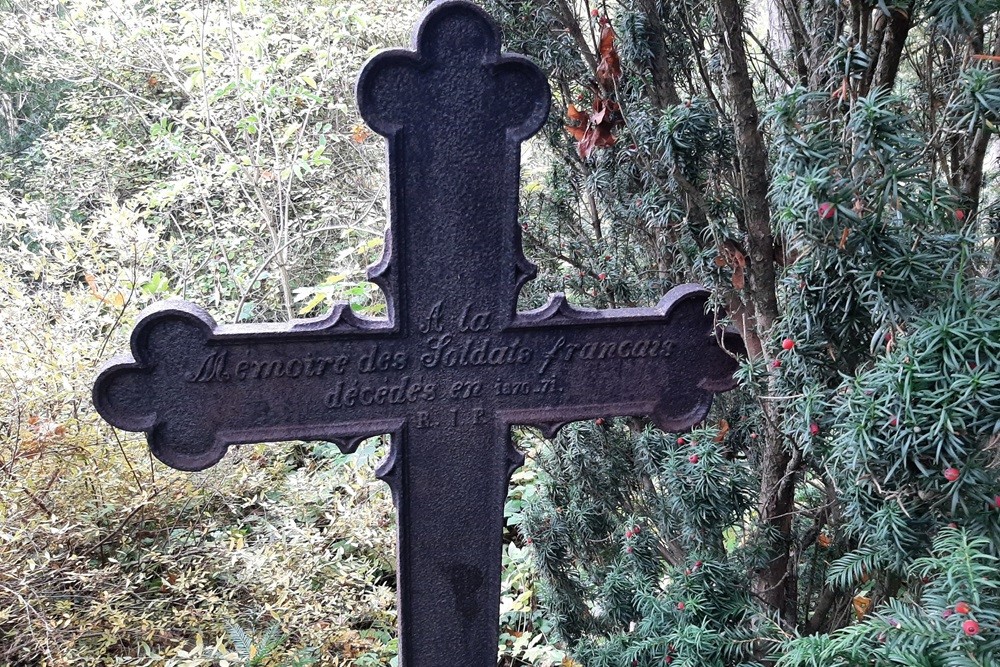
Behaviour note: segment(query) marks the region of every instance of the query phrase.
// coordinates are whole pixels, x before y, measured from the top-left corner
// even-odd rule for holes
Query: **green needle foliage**
[[[575,659],[583,665],[788,666],[999,665],[995,559],[1000,555],[1000,350],[995,143],[1000,102],[996,2],[739,3],[728,0],[579,2],[548,0],[497,2],[488,5],[504,24],[511,48],[529,53],[550,72],[554,93],[553,117],[532,153],[521,217],[527,241],[544,274],[523,300],[535,305],[546,290],[561,289],[581,303],[601,307],[649,305],[673,285],[694,281],[706,284],[748,345],[736,392],[721,397],[705,425],[688,434],[661,433],[642,420],[606,418],[565,428],[555,442],[536,447],[539,491],[525,510],[522,531],[534,550],[547,616]]]

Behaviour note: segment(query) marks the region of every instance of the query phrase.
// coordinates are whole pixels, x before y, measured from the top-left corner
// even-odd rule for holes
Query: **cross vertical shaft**
[[[449,412],[430,416],[435,426],[421,428],[415,423],[408,424],[397,449],[398,458],[388,481],[397,492],[399,566],[400,664],[409,667],[429,667],[440,665],[491,667],[496,664],[500,578],[499,568],[491,567],[475,554],[500,553],[508,471],[520,461],[508,461],[503,447],[496,446],[498,440],[504,440],[495,422],[475,413],[457,416]],[[468,423],[454,426],[454,419]]]
[[[439,354],[460,336],[500,331],[513,319],[519,288],[534,272],[521,253],[517,209],[520,143],[545,121],[549,97],[547,82],[537,68],[519,57],[501,57],[496,27],[477,7],[460,3],[437,4],[424,15],[414,39],[416,51],[387,51],[368,63],[358,80],[358,101],[363,116],[376,131],[387,137],[390,187],[390,231],[399,277],[397,314],[403,335],[425,336]],[[499,553],[508,477],[521,460],[509,442],[508,427],[496,423],[480,389],[469,404],[447,410],[430,410],[407,423],[388,482],[393,486],[399,520],[399,599],[401,663],[409,667],[433,667],[448,655],[449,664],[488,667],[495,664],[500,572],[468,554]]]

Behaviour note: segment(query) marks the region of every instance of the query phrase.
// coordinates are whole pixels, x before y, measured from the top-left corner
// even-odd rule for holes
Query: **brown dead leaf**
[[[975,54],[970,57],[974,60],[987,61],[996,62],[1000,62],[1000,56],[996,55]]]
[[[734,269],[732,279],[732,283],[734,288],[738,290],[744,289],[745,285],[745,272],[743,266],[739,266]]]
[[[852,600],[852,605],[858,620],[860,620],[864,618],[871,606],[871,599],[862,595],[857,595]]]
[[[742,290],[745,286],[745,278],[746,258],[736,244],[731,241],[725,241],[720,249],[721,265],[718,257],[716,260],[716,266],[729,266],[733,268],[732,283],[735,289]]]
[[[582,159],[588,159],[595,147],[595,137],[593,132],[588,128],[581,139],[579,140],[577,145],[578,153]]]
[[[836,99],[838,98],[842,100],[846,99],[848,95],[848,79],[844,77],[842,84],[835,90],[831,94],[831,99]]]
[[[123,308],[125,303],[125,296],[118,290],[104,294],[98,289],[95,277],[90,274],[85,274],[85,280],[89,287],[93,297],[99,301],[117,308]]]
[[[566,126],[567,130],[577,142],[578,153],[583,159],[587,159],[595,148],[613,146],[616,141],[613,130],[623,123],[619,111],[618,105],[613,101],[596,95],[593,105],[593,110],[588,113],[571,104],[567,110],[567,116],[574,123]]]
[[[720,443],[724,440],[728,433],[731,429],[729,423],[726,419],[721,419],[719,425],[719,433],[712,439],[716,443]]]
[[[817,539],[817,542],[820,547],[825,549],[830,547],[832,543],[832,540],[828,534],[824,532],[819,535]]]
[[[354,142],[360,144],[365,142],[371,135],[371,133],[365,125],[358,123],[352,129],[352,138]]]
[[[839,250],[845,250],[847,241],[852,229],[846,226],[842,233],[838,246]]]
[[[599,47],[599,54],[601,58],[596,71],[597,78],[600,84],[607,89],[611,89],[622,74],[620,59],[614,44],[616,35],[609,22],[603,22]]]
[[[576,107],[576,105],[571,103],[567,108],[567,116],[570,121],[574,123],[585,123],[589,118],[588,112],[583,111]]]
[[[573,126],[567,125],[566,129],[573,137],[577,141],[582,141],[586,133],[587,129],[585,126]]]

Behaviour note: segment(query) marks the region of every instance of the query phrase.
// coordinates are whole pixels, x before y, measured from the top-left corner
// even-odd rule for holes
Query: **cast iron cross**
[[[524,58],[500,53],[498,29],[481,9],[461,0],[444,0],[428,7],[414,36],[414,51],[392,50],[376,55],[362,70],[357,89],[360,112],[372,128],[387,139],[391,213],[383,257],[368,273],[387,295],[387,319],[363,319],[340,303],[324,318],[269,325],[217,325],[204,310],[183,301],[169,300],[144,311],[131,334],[131,356],[111,362],[95,381],[94,402],[102,417],[122,430],[144,431],[153,454],[169,466],[193,472],[217,463],[231,444],[299,440],[333,441],[349,453],[365,438],[389,433],[392,446],[377,474],[390,485],[398,516],[398,595],[401,666],[410,667],[484,667],[496,665],[503,515],[509,476],[524,460],[510,440],[513,425],[535,425],[550,437],[566,422],[612,415],[649,415],[663,430],[685,430],[705,418],[714,393],[732,388],[736,361],[719,347],[720,332],[705,308],[707,293],[696,285],[674,288],[655,307],[603,311],[575,308],[558,294],[539,310],[517,312],[519,289],[534,276],[534,267],[523,257],[517,215],[520,143],[539,130],[548,115],[549,87],[541,71]]]

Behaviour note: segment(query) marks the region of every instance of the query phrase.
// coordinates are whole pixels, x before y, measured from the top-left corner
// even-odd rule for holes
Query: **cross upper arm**
[[[489,118],[496,129],[506,131],[514,141],[521,141],[536,132],[544,122],[548,112],[550,92],[546,76],[526,58],[499,53],[499,36],[489,18],[477,7],[440,3],[433,5],[414,38],[414,51],[394,50],[381,53],[368,62],[359,76],[357,95],[360,114],[374,131],[389,137],[397,130],[410,124],[432,126],[447,115],[449,122],[461,122],[462,118]],[[489,106],[488,114],[482,114],[481,103]]]

